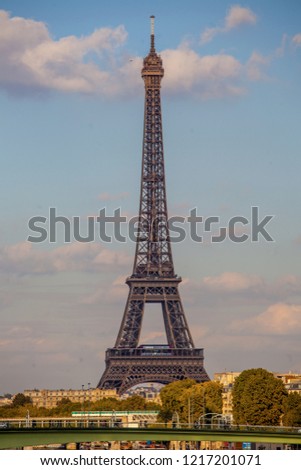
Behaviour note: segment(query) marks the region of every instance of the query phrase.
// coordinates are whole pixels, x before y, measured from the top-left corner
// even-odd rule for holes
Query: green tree
[[[234,421],[238,424],[263,425],[279,425],[281,417],[283,413],[285,400],[287,395],[283,382],[279,379],[275,378],[273,374],[262,368],[244,370],[236,379],[234,383],[232,396],[233,404],[233,413]]]
[[[120,408],[120,400],[119,400],[115,398],[111,397],[109,398],[104,398],[99,400],[95,402],[92,402],[89,409],[92,411],[92,410],[97,411],[106,411],[119,410]]]
[[[13,399],[12,406],[14,407],[18,407],[23,406],[27,404],[31,404],[32,402],[31,398],[26,396],[25,395],[21,393],[17,393],[14,397]]]
[[[146,403],[146,410],[153,410],[151,411],[157,410],[161,410],[161,405],[157,402],[153,401],[149,401],[149,399]]]
[[[146,402],[145,398],[140,395],[132,395],[123,400],[120,401],[120,410],[125,411],[145,410],[146,408]]]
[[[209,381],[202,384],[205,389],[205,413],[217,413],[221,414],[222,412],[222,408],[223,402],[222,395],[223,389],[222,385],[218,383],[213,381]]]
[[[7,419],[14,418],[25,418],[28,412],[29,412],[30,416],[40,416],[40,410],[45,410],[34,406],[30,403],[26,402],[27,403],[23,406],[14,406],[10,405],[4,406],[0,408],[0,417],[3,418]]]
[[[301,396],[296,392],[292,392],[294,393],[289,393],[284,403],[284,413],[282,421],[283,426],[288,426],[297,427],[301,426]]]
[[[198,420],[200,416],[206,413],[222,413],[222,387],[218,383],[211,381],[199,384],[190,379],[180,381],[174,382],[162,388],[160,395],[162,403],[162,409],[159,416],[163,420],[167,421],[171,419],[174,412],[178,413],[181,422],[189,422],[192,424]]]
[[[184,380],[176,381],[169,384],[163,387],[160,392],[160,396],[162,404],[162,407],[158,418],[166,422],[171,420],[173,413],[176,412],[180,415],[182,412],[183,403],[182,396],[184,391],[188,389],[197,383],[191,379],[186,379]]]
[[[62,398],[57,404],[57,406],[49,410],[48,415],[49,413],[49,416],[58,417],[67,416],[65,417],[71,416],[72,411],[79,411],[81,408],[81,403],[77,402],[72,402],[70,399],[66,398]]]
[[[180,415],[180,420],[183,422],[189,422],[192,424],[198,421],[201,416],[210,413],[222,413],[222,386],[216,382],[210,381],[207,382],[193,385],[184,391],[181,398],[181,403],[182,403]]]

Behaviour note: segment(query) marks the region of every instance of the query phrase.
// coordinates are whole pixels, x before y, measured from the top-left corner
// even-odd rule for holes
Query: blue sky
[[[28,220],[35,216],[48,217],[50,207],[55,207],[58,214],[70,218],[79,215],[84,231],[88,216],[95,216],[104,207],[110,216],[117,207],[129,218],[138,212],[144,96],[141,73],[142,59],[149,50],[149,15],[155,14],[156,49],[162,56],[165,73],[162,83],[163,128],[169,214],[187,217],[194,207],[202,217],[219,216],[223,227],[234,216],[250,217],[252,206],[259,207],[260,217],[275,216],[267,227],[275,242],[268,242],[261,237],[258,242],[233,243],[228,238],[222,243],[212,243],[208,233],[203,244],[187,240],[173,245],[176,271],[184,280],[180,287],[186,314],[196,345],[205,348],[205,366],[210,376],[219,371],[261,367],[280,371],[301,369],[301,299],[300,252],[301,248],[300,195],[300,138],[301,4],[297,1],[258,1],[233,3],[221,0],[159,2],[75,0],[71,2],[0,1],[0,102],[1,168],[0,305],[1,393],[21,391],[25,388],[79,388],[86,383],[97,384],[103,370],[105,349],[114,345],[127,296],[124,280],[131,272],[135,246],[132,242],[105,244],[98,239],[93,243],[63,243],[61,231],[56,243],[28,243]],[[141,341],[163,343],[161,311],[147,306]]]

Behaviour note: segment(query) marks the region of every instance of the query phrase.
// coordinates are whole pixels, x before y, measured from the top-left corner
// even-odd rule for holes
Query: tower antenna
[[[151,34],[151,51],[155,51],[155,43],[154,39],[155,37],[154,28],[154,24],[155,16],[153,15],[151,16],[150,17]]]

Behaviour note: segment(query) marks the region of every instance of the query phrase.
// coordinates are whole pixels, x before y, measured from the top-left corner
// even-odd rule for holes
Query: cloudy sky
[[[21,391],[27,388],[79,388],[89,382],[95,387],[103,371],[105,349],[114,345],[129,290],[123,281],[131,273],[135,247],[133,241],[107,243],[99,238],[97,230],[94,243],[77,242],[72,233],[70,242],[64,243],[64,224],[57,222],[54,242],[49,239],[49,210],[55,208],[57,216],[66,217],[74,229],[73,217],[78,218],[81,236],[87,234],[88,223],[95,223],[99,211],[104,208],[109,216],[119,207],[123,216],[135,216],[138,208],[144,97],[143,82],[140,75],[142,60],[149,50],[149,15],[156,15],[156,47],[162,58],[165,71],[162,87],[164,139],[169,215],[186,217],[193,208],[204,218],[219,217],[207,233],[203,225],[198,223],[198,233],[204,240],[197,242],[188,237],[172,247],[176,271],[183,279],[180,290],[186,314],[196,346],[205,348],[205,365],[210,377],[215,372],[260,367],[275,371],[301,371],[301,295],[300,146],[301,4],[298,0],[253,1],[236,3],[207,0],[139,1],[103,0],[43,1],[0,0],[0,131],[1,141],[0,322],[0,393]],[[147,305],[140,343],[164,343],[163,323],[159,305]],[[258,223],[267,216],[274,216],[265,227],[273,241],[268,241],[260,234],[251,241],[256,222],[251,223],[252,207],[259,207]],[[38,236],[27,225],[32,217],[41,217],[48,237],[41,243],[28,242],[28,236]],[[239,239],[244,233],[248,237],[244,243],[234,242],[229,222],[238,215],[249,223],[236,223],[234,234]],[[224,226],[227,230],[224,242],[214,242]]]

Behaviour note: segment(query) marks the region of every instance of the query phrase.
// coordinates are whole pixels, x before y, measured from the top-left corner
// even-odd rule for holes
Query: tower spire
[[[150,17],[151,33],[151,41],[150,50],[151,52],[155,52],[155,39],[154,28],[154,24],[155,16],[153,15],[151,16]]]

